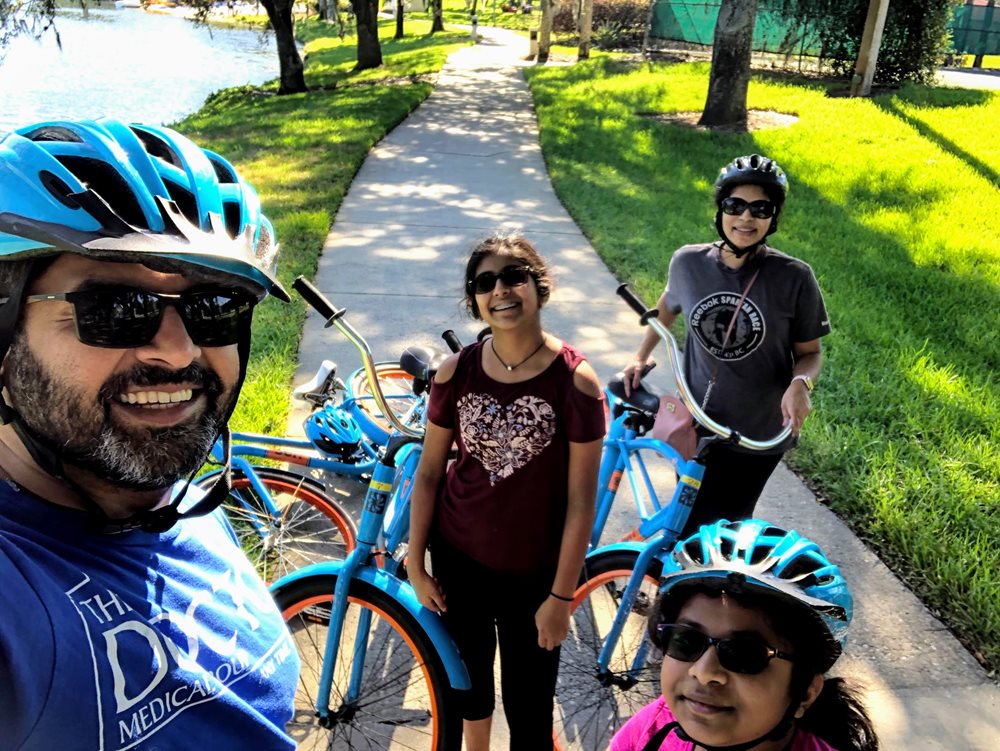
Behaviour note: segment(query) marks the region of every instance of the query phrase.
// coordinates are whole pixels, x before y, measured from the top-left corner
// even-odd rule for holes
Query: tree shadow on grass
[[[1000,187],[1000,173],[987,164],[920,120],[908,114],[898,106],[896,97],[880,97],[872,99],[873,103],[886,113],[897,118],[912,128],[922,136],[937,145],[943,150],[961,160],[984,177],[996,187]],[[984,102],[989,97],[988,93],[985,97],[980,96],[977,103],[974,98],[970,103],[967,97],[963,97],[962,104],[972,104]],[[983,94],[983,92],[969,92],[969,94]],[[938,106],[956,106],[939,104]]]

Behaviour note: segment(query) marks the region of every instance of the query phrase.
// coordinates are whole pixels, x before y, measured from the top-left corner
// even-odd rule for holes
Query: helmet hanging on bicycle
[[[797,635],[809,643],[810,648],[794,661],[802,665],[801,673],[807,677],[828,671],[842,653],[853,612],[853,598],[839,568],[829,560],[817,544],[794,531],[782,529],[762,520],[751,519],[734,522],[724,520],[701,527],[697,533],[677,543],[664,566],[661,577],[660,599],[649,625],[651,637],[659,624],[673,618],[693,593],[711,591],[772,601],[783,606],[803,623],[803,632]],[[751,748],[764,740],[783,737],[791,728],[799,699],[794,695],[787,711],[779,724],[765,735],[748,742],[724,747],[709,746],[691,737],[678,723],[677,732],[681,738],[712,750],[740,751]]]
[[[6,355],[15,334],[27,288],[50,259],[67,252],[98,261],[142,264],[156,271],[180,274],[197,283],[217,283],[246,289],[259,300],[270,293],[286,301],[290,299],[273,274],[279,248],[271,222],[263,215],[257,193],[224,158],[201,148],[175,130],[103,119],[95,121],[50,121],[16,129],[0,140],[0,262],[24,262],[4,269],[0,293],[0,361]],[[32,429],[0,398],[0,418],[13,424],[36,462],[52,474],[65,479],[58,447]],[[120,529],[136,526],[164,529],[177,519],[177,500],[173,505],[129,522],[104,525]],[[235,389],[241,388],[249,359],[250,325],[248,316],[239,335],[240,376]],[[103,514],[92,500],[82,494],[96,516]],[[212,510],[200,504],[201,514]]]
[[[724,231],[722,221],[722,201],[729,196],[736,187],[743,185],[755,185],[763,189],[775,207],[775,212],[771,219],[765,238],[777,231],[780,213],[788,193],[788,180],[786,174],[774,160],[757,154],[738,157],[722,168],[714,184],[714,194],[717,211],[715,219],[718,234],[730,247],[737,257],[756,251],[764,242],[758,243],[747,248],[738,248],[729,240]]]
[[[304,422],[304,430],[309,440],[318,448],[325,453],[345,459],[356,453],[360,447],[362,439],[362,431],[354,417],[340,408],[331,406],[313,412]]]

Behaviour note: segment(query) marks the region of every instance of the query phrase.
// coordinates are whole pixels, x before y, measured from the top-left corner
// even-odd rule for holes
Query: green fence
[[[649,35],[651,40],[670,40],[712,46],[715,27],[720,5],[720,0],[654,0],[652,9]],[[787,17],[780,12],[781,0],[762,0],[758,8],[753,38],[753,50],[776,53],[816,56],[820,54],[819,36],[809,19]]]
[[[954,51],[960,54],[985,55],[1000,54],[1000,13],[996,7],[980,5],[965,5],[957,8],[950,27],[952,31]]]

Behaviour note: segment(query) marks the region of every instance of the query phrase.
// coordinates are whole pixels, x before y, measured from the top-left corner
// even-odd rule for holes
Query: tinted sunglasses
[[[178,312],[192,341],[198,346],[213,347],[227,346],[238,343],[242,323],[249,322],[249,315],[257,299],[248,293],[233,289],[203,289],[189,290],[178,294],[156,293],[132,287],[110,286],[65,293],[31,295],[26,298],[27,303],[47,301],[65,301],[72,304],[76,334],[79,341],[90,346],[114,348],[132,348],[146,345],[153,340],[159,330],[166,307],[173,306]]]
[[[740,216],[749,207],[751,216],[758,219],[764,219],[772,217],[775,212],[775,207],[774,203],[768,200],[757,200],[752,202],[748,202],[740,198],[731,196],[722,200],[721,204],[721,208],[724,213],[734,216]]]
[[[475,294],[485,294],[493,291],[498,279],[503,282],[506,287],[515,287],[524,285],[533,277],[530,267],[524,266],[509,266],[497,273],[488,271],[477,275],[469,284]]]
[[[774,649],[759,637],[751,635],[741,635],[719,639],[711,637],[696,628],[679,624],[657,624],[655,644],[662,649],[667,656],[683,662],[696,662],[710,646],[715,646],[720,665],[730,672],[753,675],[765,670],[773,657],[793,661],[793,655]]]

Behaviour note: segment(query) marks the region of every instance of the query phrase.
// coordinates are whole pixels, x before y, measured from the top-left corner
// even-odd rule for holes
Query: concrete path
[[[378,359],[395,359],[408,343],[441,345],[438,335],[451,327],[468,343],[481,327],[464,316],[460,307],[463,266],[473,242],[500,228],[521,229],[555,267],[557,290],[544,314],[546,327],[584,350],[603,380],[620,370],[642,336],[633,316],[614,295],[616,281],[554,195],[541,154],[530,93],[519,69],[528,44],[523,37],[481,26],[482,42],[452,54],[431,97],[372,151],[343,202],[321,258],[317,282],[367,339]],[[975,660],[837,517],[818,502],[800,480],[782,465],[765,490],[758,514],[814,538],[843,567],[856,597],[856,613],[847,655],[838,665],[839,672],[865,680],[870,690],[868,698],[886,751],[995,751],[1000,748],[1000,691]],[[324,329],[317,316],[309,315],[302,344],[298,383],[307,380],[324,357],[338,361],[346,374],[360,363],[356,352],[334,329]],[[502,718],[495,731],[495,748],[504,748]],[[732,155],[719,153],[720,163]]]

